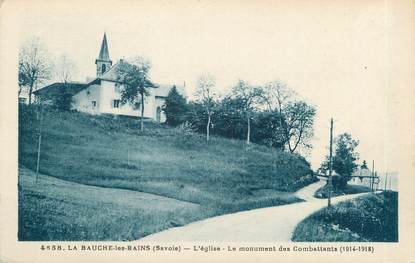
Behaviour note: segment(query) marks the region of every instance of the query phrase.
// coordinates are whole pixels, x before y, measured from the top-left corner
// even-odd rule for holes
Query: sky
[[[20,5],[23,15],[16,27],[21,43],[30,36],[38,36],[54,56],[65,54],[75,62],[77,69],[75,79],[82,81],[88,76],[95,76],[95,59],[98,55],[103,33],[107,34],[110,56],[113,61],[138,55],[148,57],[152,63],[151,79],[157,83],[186,84],[187,95],[191,98],[194,93],[196,80],[202,74],[208,73],[216,76],[218,93],[225,95],[238,79],[243,79],[259,86],[273,80],[280,80],[296,91],[307,102],[316,106],[315,135],[312,141],[313,149],[306,157],[316,169],[328,151],[330,117],[334,118],[334,136],[347,132],[361,142],[357,149],[361,158],[371,164],[373,159],[378,171],[398,171],[393,140],[395,126],[391,120],[388,80],[388,10],[386,1],[262,1],[255,2],[231,1],[220,2],[214,1],[161,1],[156,4],[144,1],[94,2],[45,1],[35,5]]]

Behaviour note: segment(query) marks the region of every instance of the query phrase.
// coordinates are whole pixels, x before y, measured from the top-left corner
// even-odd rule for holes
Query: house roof
[[[62,90],[65,89],[69,94],[74,95],[89,85],[85,83],[75,82],[69,82],[67,83],[57,82],[52,84],[51,84],[35,91],[34,92],[35,95],[40,96],[51,97],[49,96],[59,95]]]
[[[184,96],[186,95],[184,91],[184,86],[181,86],[169,84],[155,84],[154,92],[155,96],[157,96],[166,97],[172,88],[175,86],[177,90],[180,94]]]
[[[368,169],[357,169],[353,174],[353,176],[372,176],[372,172]]]

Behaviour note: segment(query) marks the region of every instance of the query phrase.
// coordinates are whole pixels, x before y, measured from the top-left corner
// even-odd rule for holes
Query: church
[[[108,114],[134,116],[141,116],[141,108],[135,109],[130,104],[121,104],[121,94],[122,84],[117,79],[117,67],[123,60],[119,60],[114,64],[110,58],[106,34],[104,34],[99,54],[95,61],[96,69],[96,77],[85,83],[76,82],[62,83],[57,82],[44,87],[34,92],[36,98],[40,98],[44,101],[51,101],[53,97],[62,94],[61,90],[63,89],[72,96],[72,100],[71,109],[92,114]],[[144,110],[144,117],[159,122],[165,122],[165,115],[162,109],[169,91],[175,86],[179,93],[185,96],[184,91],[185,86],[170,85],[153,83],[154,87],[148,88],[149,95],[145,97]]]

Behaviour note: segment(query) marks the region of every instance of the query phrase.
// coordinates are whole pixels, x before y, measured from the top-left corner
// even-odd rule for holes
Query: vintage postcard
[[[415,263],[414,127],[415,111],[415,2],[384,0],[342,1],[238,1],[181,0],[177,1],[99,1],[5,0],[0,5],[0,47],[1,123],[0,262],[334,262],[392,262]]]

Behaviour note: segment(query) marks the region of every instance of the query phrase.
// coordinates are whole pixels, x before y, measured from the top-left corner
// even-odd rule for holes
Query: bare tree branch
[[[209,74],[205,74],[200,76],[197,81],[197,89],[195,94],[198,100],[200,101],[204,108],[208,117],[206,129],[206,140],[209,141],[210,137],[210,135],[211,117],[213,113],[212,110],[214,103],[214,98],[216,95],[213,90],[216,84],[216,80],[215,80],[214,76],[213,76]]]
[[[74,61],[67,56],[65,55],[60,55],[62,56],[58,57],[55,63],[54,68],[54,76],[57,81],[64,83],[71,81],[76,71],[76,67]]]
[[[50,79],[51,75],[51,63],[49,58],[50,56],[47,51],[44,45],[40,42],[39,38],[33,37],[25,42],[23,46],[20,48],[19,55],[19,87],[28,87],[29,102],[29,106],[32,101],[32,94],[38,87],[42,83],[46,80]],[[21,88],[19,92],[21,92]]]

